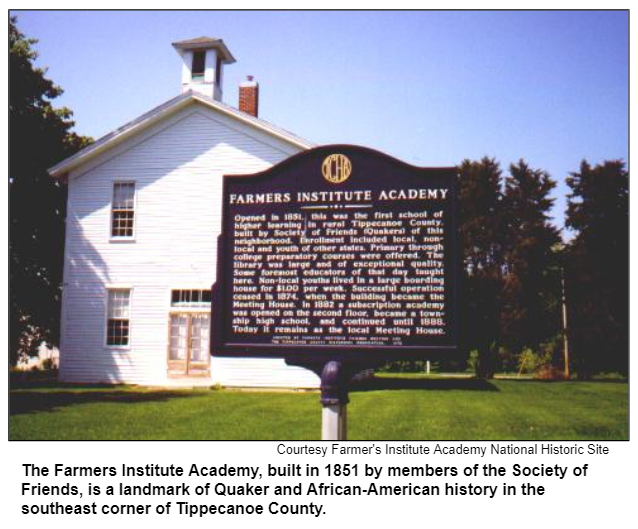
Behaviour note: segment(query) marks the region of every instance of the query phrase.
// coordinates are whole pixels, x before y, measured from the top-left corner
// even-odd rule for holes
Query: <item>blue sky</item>
[[[61,12],[18,12],[18,25],[25,34],[38,39],[39,64],[49,68],[49,76],[66,91],[55,103],[73,109],[79,133],[99,137],[179,93],[181,62],[170,42],[203,35],[223,38],[238,62],[226,68],[224,101],[236,106],[238,83],[250,74],[260,83],[260,116],[315,143],[353,143],[375,148],[419,166],[455,165],[465,158],[495,157],[505,167],[523,157],[533,166],[547,170],[558,183],[554,213],[557,224],[562,225],[566,190],[563,179],[586,157],[592,164],[608,159],[628,159],[628,16],[627,12]]]

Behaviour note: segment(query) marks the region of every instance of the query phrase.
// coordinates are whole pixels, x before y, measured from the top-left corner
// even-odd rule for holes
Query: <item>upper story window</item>
[[[187,289],[185,290],[172,290],[171,295],[171,307],[182,308],[210,308],[211,298],[211,290],[195,289]]]
[[[200,79],[204,77],[205,70],[206,56],[206,51],[197,51],[193,53],[192,67],[191,70],[192,79]]]
[[[128,346],[130,337],[129,311],[130,307],[130,289],[109,289],[108,294],[107,319],[107,329],[106,344],[109,346]]]
[[[129,182],[115,182],[113,190],[112,210],[111,223],[111,236],[115,238],[132,238],[134,234],[134,218],[135,214],[134,210],[135,202],[135,183]]]

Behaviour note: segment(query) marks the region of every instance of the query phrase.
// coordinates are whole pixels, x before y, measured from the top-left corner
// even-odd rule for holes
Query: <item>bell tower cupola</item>
[[[222,101],[223,69],[225,65],[235,63],[235,59],[226,46],[222,39],[206,37],[201,37],[192,39],[174,42],[173,46],[182,58],[182,93],[190,90],[195,91],[218,101]]]

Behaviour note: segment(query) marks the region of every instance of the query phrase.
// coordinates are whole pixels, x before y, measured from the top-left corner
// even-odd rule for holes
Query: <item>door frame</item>
[[[208,351],[204,351],[206,362],[191,362],[192,346],[192,316],[208,316],[210,324],[210,311],[204,310],[180,310],[174,309],[169,311],[168,318],[167,347],[167,371],[169,378],[194,377],[209,377],[211,360]],[[174,316],[185,316],[187,319],[187,328],[185,360],[175,360],[171,359],[171,321]],[[196,366],[196,373],[191,372],[193,368],[190,366]]]

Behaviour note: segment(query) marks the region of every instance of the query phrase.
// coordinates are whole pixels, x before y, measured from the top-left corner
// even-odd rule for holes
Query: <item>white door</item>
[[[210,376],[209,330],[210,315],[206,313],[172,313],[170,316],[169,327],[168,376]]]

